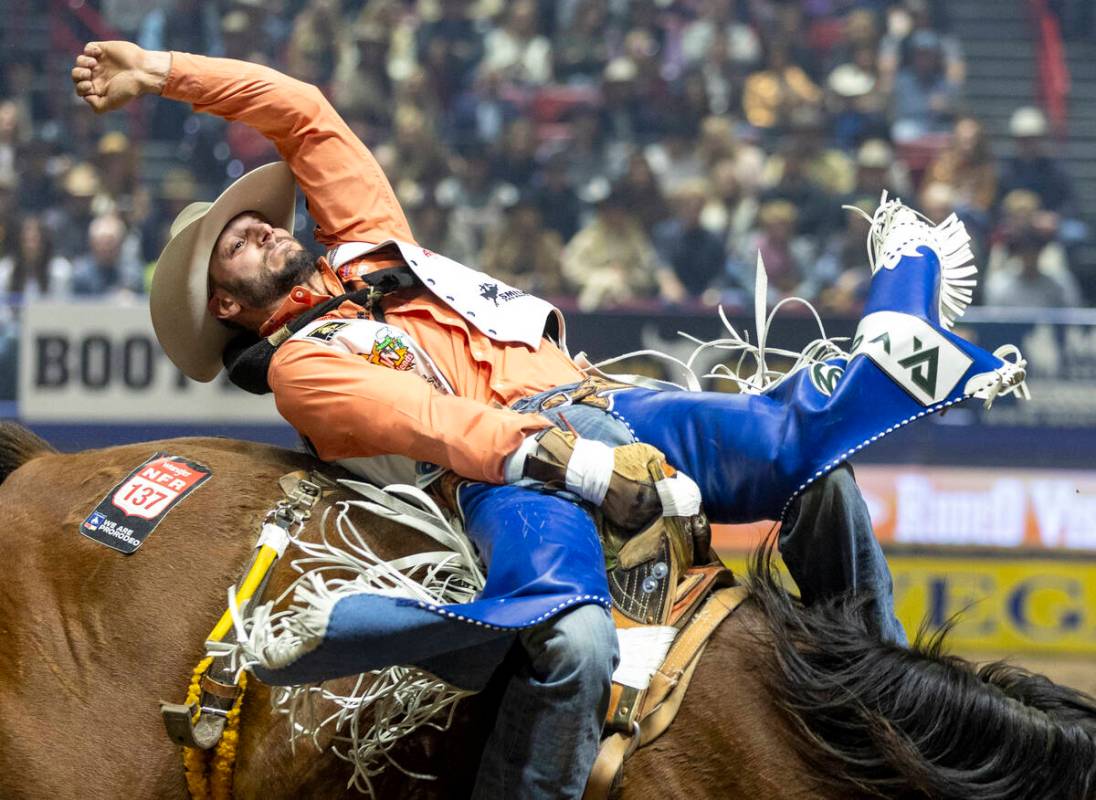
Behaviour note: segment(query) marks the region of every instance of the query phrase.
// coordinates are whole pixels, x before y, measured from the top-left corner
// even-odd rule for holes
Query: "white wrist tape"
[[[535,436],[527,436],[514,452],[504,460],[504,480],[506,484],[516,483],[522,479],[527,456],[535,452],[538,443]]]
[[[698,486],[691,478],[679,471],[672,477],[659,480],[655,484],[662,506],[662,516],[667,517],[691,517],[699,513],[701,508],[701,494]]]
[[[578,438],[575,442],[573,452],[566,466],[565,485],[568,490],[594,505],[601,505],[608,490],[614,467],[614,450],[607,444],[590,439]]]

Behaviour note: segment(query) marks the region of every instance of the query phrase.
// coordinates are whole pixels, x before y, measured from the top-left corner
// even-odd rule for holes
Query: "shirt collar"
[[[264,323],[260,329],[259,334],[265,337],[302,313],[313,307],[345,292],[344,288],[324,257],[319,257],[317,267],[326,293],[317,293],[302,284],[294,287],[272,315]]]

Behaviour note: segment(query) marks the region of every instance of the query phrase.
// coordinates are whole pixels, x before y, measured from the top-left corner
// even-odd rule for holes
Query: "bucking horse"
[[[0,499],[5,557],[0,562],[0,798],[29,798],[186,798],[188,790],[178,748],[167,739],[160,718],[159,701],[181,699],[210,629],[226,606],[226,591],[243,573],[264,515],[281,496],[277,480],[291,470],[313,469],[338,479],[342,474],[299,453],[257,444],[210,438],[178,439],[63,455],[18,424],[0,424]],[[630,757],[617,792],[619,797],[760,798],[1056,798],[1078,800],[1096,797],[1096,700],[1005,662],[976,667],[944,651],[944,634],[920,635],[910,648],[880,642],[865,622],[864,598],[846,597],[806,608],[782,586],[771,563],[772,545],[757,550],[747,577],[748,599],[714,632],[675,721],[666,733]],[[232,789],[236,798],[330,798],[356,796],[347,786],[354,768],[323,741],[290,749],[290,720],[271,709],[270,690],[253,680],[243,705]],[[499,687],[493,685],[461,701],[447,730],[426,727],[401,741],[391,754],[393,767],[372,778],[377,798],[455,798],[469,795],[483,743],[492,725]],[[137,552],[124,556],[78,531],[109,490],[157,450],[175,453],[210,468],[210,480],[176,506]],[[391,560],[432,547],[424,535],[377,516],[365,535],[378,555]],[[273,593],[291,582],[291,570],[279,563],[270,582]]]

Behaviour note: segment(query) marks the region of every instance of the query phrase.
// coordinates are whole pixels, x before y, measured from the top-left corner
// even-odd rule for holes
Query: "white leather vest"
[[[318,346],[324,346],[361,357],[370,363],[396,370],[413,372],[441,393],[454,394],[444,375],[409,334],[396,326],[367,319],[343,319],[321,318],[308,324],[290,338],[302,340]],[[427,475],[420,472],[415,461],[405,456],[391,455],[345,459],[335,462],[376,485],[383,486],[395,483],[422,485],[441,473],[434,471]]]
[[[365,255],[391,245],[396,246],[410,269],[437,298],[483,334],[495,341],[522,343],[536,350],[540,346],[549,317],[554,315],[558,326],[559,336],[558,345],[566,352],[563,315],[549,303],[448,258],[421,247],[396,240],[388,240],[378,244],[357,242],[343,243],[327,251],[328,262],[337,273],[341,267]]]

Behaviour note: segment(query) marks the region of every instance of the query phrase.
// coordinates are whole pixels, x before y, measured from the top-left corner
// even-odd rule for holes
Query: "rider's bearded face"
[[[308,282],[317,272],[317,259],[300,245],[287,230],[273,227],[255,212],[243,212],[228,223],[217,240],[210,263],[210,311],[215,317],[255,330],[271,315],[294,286]]]

